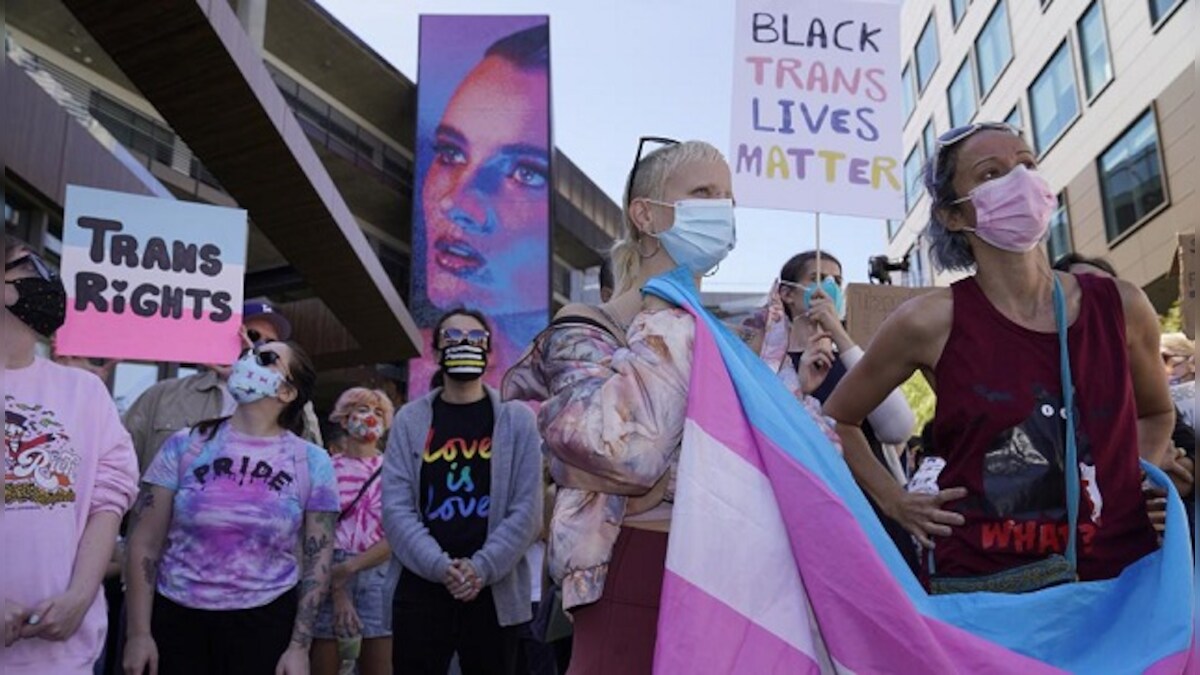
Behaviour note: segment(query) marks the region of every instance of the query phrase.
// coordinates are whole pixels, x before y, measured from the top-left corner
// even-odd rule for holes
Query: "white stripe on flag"
[[[839,664],[832,664],[822,640],[790,547],[788,536],[768,478],[689,419],[685,427],[672,520],[667,568],[816,661],[824,672],[851,673]]]

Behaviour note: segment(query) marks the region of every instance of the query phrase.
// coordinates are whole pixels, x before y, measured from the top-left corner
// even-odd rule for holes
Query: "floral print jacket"
[[[684,427],[695,325],[693,317],[683,309],[673,308],[640,313],[629,327],[625,344],[605,329],[587,322],[557,322],[537,337],[521,361],[506,374],[503,388],[504,398],[542,401],[537,420],[549,454],[551,476],[558,488],[550,530],[548,558],[551,577],[563,587],[563,607],[568,609],[597,601],[602,594],[613,547],[624,518],[673,500],[674,479]]]
[[[548,557],[551,577],[563,587],[563,607],[568,609],[597,601],[602,594],[614,543],[624,519],[674,499],[675,477],[685,421],[695,325],[693,317],[684,310],[675,308],[640,313],[629,327],[625,343],[600,326],[583,321],[559,321],[538,336],[522,360],[505,375],[503,397],[542,401],[537,420],[549,455],[551,476],[558,487],[550,529]],[[798,395],[805,408],[834,444],[838,439],[814,398]]]

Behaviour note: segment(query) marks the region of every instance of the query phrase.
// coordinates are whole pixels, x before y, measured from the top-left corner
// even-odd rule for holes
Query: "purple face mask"
[[[1047,233],[1050,218],[1056,207],[1056,198],[1046,182],[1036,171],[1027,169],[1024,165],[1019,165],[1004,176],[981,184],[967,196],[951,202],[955,204],[971,200],[976,210],[976,228],[963,228],[974,233],[985,242],[997,248],[1012,252],[1026,252],[1037,246]]]

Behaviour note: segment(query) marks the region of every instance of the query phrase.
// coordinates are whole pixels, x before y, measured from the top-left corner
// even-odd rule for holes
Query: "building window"
[[[1035,149],[1039,155],[1044,154],[1066,129],[1080,115],[1073,64],[1068,42],[1064,41],[1032,84],[1028,92]]]
[[[931,79],[940,59],[937,37],[937,31],[932,12],[923,29],[918,41],[915,55],[918,87],[919,91],[923,92]]]
[[[894,240],[895,236],[902,230],[903,221],[891,219],[886,219],[886,229],[889,242]]]
[[[1061,192],[1057,196],[1057,207],[1050,219],[1048,245],[1048,254],[1052,265],[1072,251],[1070,223],[1065,193]]]
[[[906,255],[909,264],[909,268],[906,274],[906,285],[910,287],[919,287],[927,285],[927,272],[928,266],[926,262],[924,248],[922,244],[922,239],[918,238],[917,242],[910,248]]]
[[[175,135],[171,130],[149,118],[134,111],[113,99],[97,91],[91,91],[89,112],[117,141],[127,148],[169,166],[173,164],[175,149]]]
[[[1152,108],[1148,110],[1118,138],[1098,159],[1107,240],[1111,242],[1146,220],[1166,203],[1167,197],[1163,175],[1156,122]]]
[[[983,27],[975,43],[975,59],[978,72],[979,89],[981,98],[986,98],[1004,70],[1011,61],[1013,56],[1006,6],[1006,2],[1002,0],[995,7]]]
[[[1148,0],[1152,27],[1157,26],[1171,16],[1175,9],[1183,4],[1183,0]]]
[[[934,121],[931,117],[923,129],[922,136],[922,142],[924,154],[926,158],[932,157],[937,145],[936,143],[937,139]]]
[[[911,65],[906,64],[902,72],[902,94],[903,118],[907,121],[911,115],[915,107],[915,96],[913,75]]]
[[[1017,129],[1022,138],[1028,142],[1029,137],[1027,131],[1024,127],[1023,116],[1019,100],[1010,111],[1003,121],[1009,125]]]
[[[973,74],[968,58],[962,64],[955,75],[947,92],[950,118],[950,127],[955,128],[967,124],[975,114],[977,110],[977,100]]]
[[[969,0],[950,0],[950,5],[952,17],[952,21],[955,28],[958,27],[966,13]]]
[[[1082,62],[1086,95],[1089,101],[1099,94],[1106,84],[1113,79],[1113,74],[1103,13],[1100,1],[1095,0],[1078,21],[1077,25]]]
[[[920,197],[922,187],[921,174],[922,160],[920,144],[909,153],[905,161],[904,168],[906,212],[910,212]]]
[[[1005,118],[1004,122],[1017,129],[1022,129],[1023,124],[1021,111],[1019,103],[1016,104]]]

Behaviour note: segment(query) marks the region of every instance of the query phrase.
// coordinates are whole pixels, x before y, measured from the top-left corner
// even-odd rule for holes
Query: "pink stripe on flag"
[[[1200,663],[1197,659],[1196,646],[1194,642],[1189,649],[1166,657],[1153,665],[1145,671],[1145,675],[1174,675],[1180,673],[1188,675],[1194,675],[1200,671]]]
[[[762,472],[763,466],[752,435],[727,368],[723,364],[722,356],[710,332],[702,329],[698,319],[693,348],[693,368],[706,364],[702,370],[703,386],[693,386],[689,392],[688,411],[689,418],[716,440]]]
[[[669,570],[664,574],[663,592],[664,604],[660,607],[659,630],[661,636],[667,622],[675,645],[692,647],[686,650],[665,648],[661,640],[655,655],[655,672],[667,675],[678,673],[715,673],[794,674],[821,673],[820,668],[815,660],[678,575]]]
[[[208,313],[200,320],[191,318],[190,312],[182,319],[166,319],[159,316],[141,317],[129,311],[120,315],[92,310],[77,313],[71,308],[65,325],[57,332],[55,340],[58,353],[69,356],[101,357],[134,360],[213,364],[229,364],[237,358],[241,345],[237,332],[242,320],[241,313],[233,314],[227,321],[216,323],[208,319]]]
[[[773,444],[769,438],[756,431],[757,441],[783,517],[791,537],[791,547],[831,657],[858,673],[886,672],[901,664],[911,664],[914,672],[1020,673],[1026,675],[1063,672],[1046,664],[1024,656],[965,631],[919,614],[904,590],[900,587],[845,504],[819,479]]]

